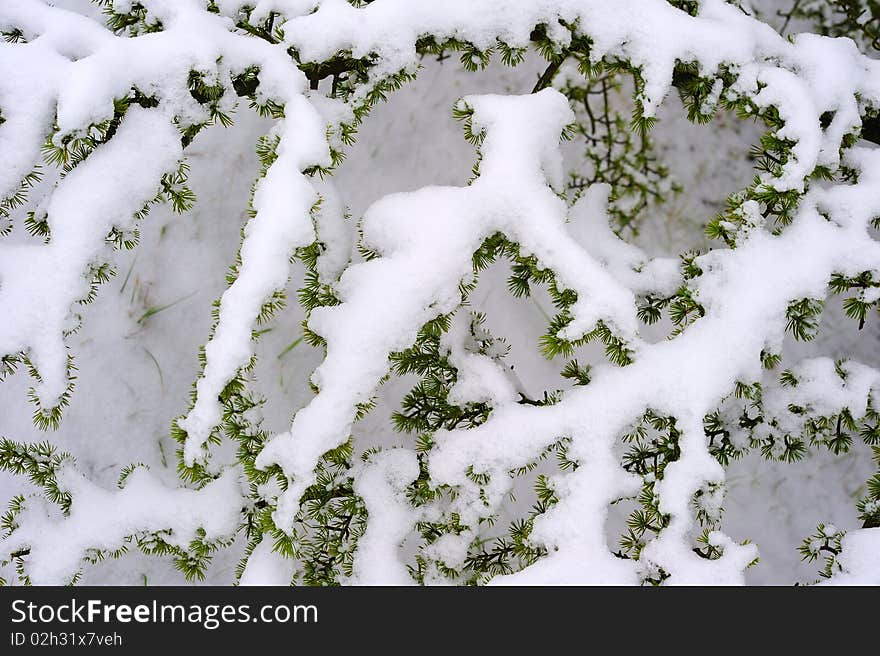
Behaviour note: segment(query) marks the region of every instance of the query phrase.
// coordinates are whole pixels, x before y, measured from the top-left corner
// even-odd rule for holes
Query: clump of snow
[[[880,551],[880,528],[868,528],[848,532],[841,541],[841,553],[836,559],[842,570],[833,575],[824,585],[880,585],[880,559],[878,555]]]
[[[256,459],[260,468],[279,463],[292,482],[281,498],[275,518],[280,527],[289,527],[303,491],[313,482],[318,457],[347,440],[359,404],[368,401],[375,386],[388,370],[388,354],[409,347],[422,325],[439,315],[453,312],[460,304],[459,283],[472,273],[472,253],[492,234],[502,231],[558,274],[561,284],[579,293],[566,334],[576,339],[603,320],[629,338],[636,339],[637,324],[633,294],[610,275],[566,232],[566,206],[549,185],[561,178],[559,135],[573,117],[564,96],[549,88],[537,94],[517,97],[487,96],[464,99],[474,112],[474,126],[485,130],[479,179],[466,188],[439,187],[385,197],[369,209],[362,222],[365,241],[384,256],[348,267],[337,286],[341,305],[315,309],[308,325],[327,341],[327,357],[312,377],[321,392],[295,416],[290,432],[274,437]]]
[[[418,477],[419,469],[415,453],[407,449],[389,449],[373,456],[370,461],[355,472],[355,492],[363,499],[368,515],[367,530],[359,540],[354,562],[354,573],[349,583],[364,585],[411,585],[413,582],[398,553],[400,545],[415,525],[417,514],[405,496],[406,488]]]
[[[287,558],[273,550],[271,538],[264,538],[257,545],[248,557],[246,566],[239,580],[239,586],[283,586],[290,585],[296,570],[296,561]]]
[[[835,415],[846,409],[857,422],[864,417],[871,391],[880,387],[880,371],[852,361],[839,364],[844,377],[839,376],[837,364],[829,358],[813,358],[802,361],[790,371],[797,381],[796,385],[787,387],[777,383],[769,384],[762,395],[764,418],[782,433],[800,434],[805,421],[811,417]]]
[[[286,106],[284,123],[278,125],[280,139],[277,149],[277,157],[258,184],[253,201],[254,217],[245,227],[240,253],[241,263],[237,278],[221,298],[218,323],[211,338],[205,346],[206,367],[196,386],[196,403],[180,425],[187,433],[184,455],[186,464],[190,466],[202,457],[202,448],[223,415],[218,396],[225,386],[250,359],[253,352],[251,332],[264,302],[275,292],[283,290],[289,276],[289,261],[296,249],[312,242],[316,237],[309,212],[320,196],[301,171],[314,162],[326,162],[329,156],[324,136],[325,128],[320,116],[304,98],[298,96],[291,99]]]
[[[90,264],[107,249],[106,238],[113,227],[123,230],[133,228],[133,216],[155,197],[157,184],[162,175],[175,169],[182,156],[179,133],[165,113],[132,107],[122,121],[113,139],[96,149],[86,165],[75,168],[59,183],[46,208],[51,237],[46,245],[0,243],[0,307],[6,308],[8,320],[0,322],[0,353],[8,354],[26,351],[41,377],[35,390],[44,408],[53,408],[67,388],[67,349],[62,338],[68,328],[73,303],[87,295],[90,283],[85,274]],[[150,134],[150,141],[144,142],[144,134]]]
[[[411,67],[417,60],[415,44],[421,35],[432,34],[440,41],[450,37],[465,40],[484,50],[496,47],[498,38],[514,48],[528,46],[533,28],[542,23],[562,49],[572,38],[558,21],[574,24],[593,41],[589,58],[596,62],[606,56],[627,60],[640,70],[645,82],[641,97],[646,115],[652,115],[669,91],[676,62],[697,62],[702,73],[711,76],[723,65],[738,76],[734,89],[749,93],[760,107],[775,105],[787,123],[778,136],[795,140],[794,157],[773,185],[780,190],[802,188],[803,180],[817,164],[836,164],[841,136],[860,125],[859,103],[878,105],[878,62],[860,55],[851,40],[802,35],[790,43],[770,27],[723,0],[705,0],[694,18],[661,0],[550,0],[542,2],[521,2],[517,0],[448,0],[440,4],[425,0],[379,0],[357,9],[345,0],[319,0],[316,11],[284,22],[285,42],[296,49],[305,60],[323,61],[339,51],[351,51],[354,57],[379,56],[378,76]],[[825,131],[820,127],[820,117],[829,111],[835,115]]]
[[[59,487],[69,492],[73,501],[68,515],[62,516],[39,497],[31,499],[17,519],[20,527],[0,542],[0,553],[7,559],[12,552],[29,549],[25,570],[34,585],[65,585],[80,570],[83,560],[91,550],[113,551],[125,546],[128,538],[156,532],[166,543],[185,549],[200,535],[206,541],[232,538],[238,526],[242,501],[241,470],[230,467],[217,479],[198,490],[167,488],[144,468],[136,468],[126,479],[124,489],[109,491],[97,486],[69,465],[61,469],[58,476]]]
[[[578,460],[582,467],[554,479],[554,489],[563,490],[559,502],[535,521],[535,538],[552,550],[547,559],[512,576],[511,580],[558,581],[563,575],[578,581],[592,580],[609,551],[599,537],[609,502],[632,493],[634,483],[612,455],[616,437],[648,408],[679,419],[681,458],[666,467],[664,478],[655,485],[661,500],[660,511],[671,515],[671,524],[641,553],[644,560],[655,563],[671,574],[670,583],[742,582],[742,570],[756,555],[753,546],[739,546],[718,538],[725,551],[720,560],[707,561],[692,553],[687,538],[694,525],[688,508],[692,496],[706,483],[723,481],[722,467],[709,455],[701,421],[732,388],[737,380],[754,380],[760,371],[759,355],[767,338],[780,339],[785,329],[785,310],[791,299],[822,296],[831,273],[841,270],[869,270],[877,266],[880,246],[864,231],[871,215],[880,211],[878,200],[861,196],[878,181],[879,150],[855,149],[850,161],[861,166],[860,182],[808,194],[794,223],[780,236],[755,231],[736,250],[714,250],[696,261],[705,273],[699,278],[698,297],[707,313],[674,340],[640,347],[635,363],[624,368],[595,368],[591,385],[569,391],[557,405],[542,409],[510,405],[496,410],[485,424],[470,430],[439,431],[435,437],[438,447],[430,456],[430,470],[435,483],[474,488],[466,475],[469,467],[493,475],[487,490],[491,508],[497,508],[510,486],[506,473],[531,461],[563,435],[571,438],[568,457]],[[859,219],[841,227],[824,219],[817,211],[819,201],[827,209],[856,194],[861,197]],[[536,580],[531,573],[535,567],[540,574]]]
[[[450,403],[461,405],[472,403],[489,402],[493,407],[516,401],[518,391],[506,368],[490,355],[476,352],[472,331],[473,319],[463,312],[457,312],[451,322],[449,331],[442,336],[441,343],[448,351],[450,364],[455,367],[457,374],[456,382],[450,391],[448,399]]]
[[[694,554],[693,495],[722,489],[724,471],[708,451],[702,418],[726,398],[737,381],[761,378],[761,349],[782,343],[788,303],[799,298],[824,298],[829,276],[880,270],[880,246],[867,234],[870,221],[879,214],[880,150],[851,148],[844,163],[861,173],[857,183],[814,188],[805,195],[792,224],[778,235],[765,230],[757,203],[743,206],[750,229],[739,232],[736,249],[711,251],[695,260],[703,273],[691,285],[706,313],[673,340],[652,344],[640,339],[635,302],[640,294],[671,294],[681,282],[675,260],[650,257],[613,235],[605,213],[609,188],[593,186],[570,211],[558,194],[564,180],[558,137],[574,117],[565,97],[551,88],[528,96],[471,96],[463,99],[475,133],[481,133],[479,175],[468,187],[430,187],[384,197],[368,210],[362,224],[364,242],[381,257],[348,266],[352,243],[343,208],[331,186],[312,180],[304,171],[329,165],[333,129],[371,89],[362,84],[347,108],[311,89],[288,50],[305,62],[327,60],[341,53],[373,59],[370,81],[418,66],[417,39],[462,39],[485,51],[499,43],[526,48],[537,24],[563,49],[572,36],[561,20],[592,41],[591,59],[623,59],[641,72],[637,102],[650,117],[668,93],[677,62],[694,62],[708,78],[725,69],[735,79],[729,94],[748,96],[761,111],[774,107],[785,124],[775,135],[793,143],[791,160],[762,182],[780,191],[800,191],[816,166],[838,168],[843,137],[858,130],[865,110],[880,107],[880,63],[860,55],[851,41],[803,34],[790,42],[723,0],[705,0],[694,18],[660,0],[482,0],[378,0],[358,9],[345,0],[218,0],[216,15],[199,0],[139,0],[162,30],[132,38],[116,35],[82,16],[32,0],[5,0],[0,7],[0,27],[20,29],[26,44],[0,44],[0,198],[8,198],[35,167],[46,136],[57,146],[114,117],[114,102],[136,89],[157,106],[128,108],[114,135],[34,202],[46,212],[47,242],[0,242],[0,354],[25,353],[38,373],[36,395],[45,409],[58,405],[70,383],[65,335],[78,323],[71,307],[90,293],[89,270],[109,259],[107,233],[132,230],[135,216],[155,196],[158,182],[184,158],[179,129],[209,121],[209,113],[188,90],[192,72],[225,89],[218,106],[233,110],[232,78],[247,70],[259,70],[258,99],[284,108],[269,136],[278,138],[277,157],[259,181],[241,248],[241,270],[222,298],[193,407],[180,425],[187,433],[183,463],[211,463],[206,444],[223,416],[217,395],[253,357],[252,330],[265,301],[286,286],[291,253],[317,239],[326,247],[318,266],[321,283],[332,284],[342,303],[313,311],[308,326],[326,340],[327,356],[311,378],[320,391],[258,455],[257,467],[280,466],[289,481],[272,516],[278,528],[289,531],[322,454],[348,441],[357,413],[387,373],[389,354],[410,347],[422,325],[440,315],[457,313],[442,345],[459,374],[450,401],[489,403],[493,412],[479,428],[438,431],[427,460],[432,484],[456,487],[454,507],[466,529],[431,545],[432,555],[453,567],[461,563],[479,522],[497,512],[512,487],[509,471],[526,466],[563,437],[578,468],[550,478],[559,501],[537,518],[530,538],[550,555],[497,583],[633,583],[646,568],[668,573],[670,583],[738,583],[757,551],[715,531],[707,539],[722,555],[711,561]],[[472,252],[495,232],[503,233],[555,274],[559,286],[577,292],[571,321],[559,335],[576,341],[602,321],[631,347],[636,361],[628,367],[597,366],[589,384],[570,390],[552,407],[516,404],[518,387],[493,357],[469,351],[459,284],[472,276]],[[218,478],[199,490],[169,490],[141,469],[129,475],[125,489],[111,494],[65,468],[58,482],[74,496],[70,516],[58,517],[36,502],[29,504],[2,551],[30,548],[27,569],[34,583],[62,583],[73,575],[90,549],[115,549],[140,532],[165,531],[172,543],[183,547],[201,530],[209,541],[234,534],[242,504],[239,469],[215,467]],[[609,504],[637,493],[641,480],[622,469],[615,450],[619,434],[648,410],[675,417],[681,454],[654,486],[669,523],[642,551],[640,564],[614,557],[604,539]],[[392,448],[355,470],[355,486],[371,518],[356,552],[354,583],[409,581],[397,549],[417,519],[404,494],[420,470],[413,452]],[[847,362],[843,381],[829,359],[801,362],[796,388],[770,387],[764,399],[768,415],[783,429],[798,430],[789,405],[803,403],[819,413],[860,412],[877,381],[876,371]],[[842,578],[876,579],[876,529],[848,533],[841,558]],[[291,569],[263,541],[252,551],[242,583],[289,582]],[[277,12],[283,41],[261,40],[235,30],[236,19],[249,7],[255,21]],[[714,106],[723,90],[716,80],[706,106]],[[129,0],[116,0],[116,10],[131,9]]]

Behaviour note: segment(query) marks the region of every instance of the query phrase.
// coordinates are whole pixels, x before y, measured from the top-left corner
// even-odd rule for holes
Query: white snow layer
[[[291,584],[296,568],[296,561],[289,559],[274,551],[271,538],[264,538],[253,550],[248,558],[245,569],[239,580],[239,585],[246,586],[286,586]]]
[[[620,467],[613,449],[618,433],[648,408],[678,417],[681,459],[669,465],[656,490],[672,522],[643,551],[642,560],[669,571],[672,583],[738,583],[756,551],[715,533],[709,539],[724,552],[716,562],[700,558],[690,549],[692,495],[708,482],[722,482],[723,470],[707,451],[702,421],[738,380],[757,379],[764,344],[781,342],[789,300],[823,296],[830,274],[877,270],[879,247],[867,234],[868,221],[879,214],[880,154],[872,149],[852,149],[849,165],[861,171],[859,183],[809,192],[793,224],[777,237],[755,229],[732,251],[715,250],[699,259],[698,297],[707,314],[674,340],[650,345],[639,338],[634,295],[675,288],[674,262],[648,259],[611,235],[603,212],[607,189],[593,188],[570,213],[556,193],[563,175],[557,136],[573,116],[564,97],[550,89],[525,97],[478,96],[467,98],[476,131],[485,130],[479,177],[468,187],[430,187],[381,199],[363,219],[364,240],[383,257],[349,266],[336,285],[342,304],[314,311],[309,326],[327,341],[327,358],[312,376],[320,392],[259,455],[258,466],[280,465],[291,481],[273,516],[279,528],[289,530],[321,454],[347,441],[358,405],[367,401],[388,369],[388,354],[411,345],[422,323],[459,308],[458,284],[471,274],[471,255],[484,238],[499,230],[556,272],[560,285],[578,292],[573,320],[562,336],[575,339],[603,321],[632,346],[636,363],[624,368],[597,367],[591,385],[571,391],[554,407],[519,406],[508,382],[486,361],[465,356],[452,341],[447,346],[463,377],[456,397],[489,399],[495,407],[488,422],[476,429],[440,432],[429,461],[433,482],[459,486],[461,521],[472,524],[497,509],[509,487],[508,470],[524,465],[563,435],[572,439],[568,455],[582,466],[552,481],[560,501],[536,521],[533,539],[549,548],[550,556],[499,582],[538,583],[636,582],[635,564],[612,557],[604,539],[607,504],[636,490],[639,482]],[[68,353],[62,336],[76,324],[70,307],[88,293],[87,269],[105,256],[107,232],[133,227],[132,215],[154,196],[159,180],[183,158],[178,127],[207,120],[186,89],[190,70],[224,81],[252,66],[260,67],[259,97],[285,106],[272,135],[280,137],[277,159],[259,184],[242,246],[240,275],[223,297],[195,405],[181,425],[188,431],[185,463],[211,460],[204,446],[221,417],[216,395],[252,357],[251,331],[264,301],[286,283],[291,252],[315,238],[310,212],[320,193],[302,170],[329,162],[323,101],[306,93],[306,79],[285,52],[293,46],[304,61],[326,59],[341,51],[379,57],[373,78],[416,66],[415,40],[424,35],[462,39],[488,49],[500,39],[513,46],[527,46],[534,25],[545,24],[561,45],[569,38],[558,19],[575,24],[593,41],[592,58],[624,58],[643,71],[643,106],[647,116],[664,100],[676,61],[696,62],[707,76],[725,67],[737,76],[735,90],[777,110],[786,123],[777,136],[795,141],[794,155],[773,187],[799,190],[816,165],[836,166],[842,137],[860,125],[859,112],[880,105],[880,63],[863,57],[849,40],[802,35],[791,42],[722,0],[705,0],[694,18],[659,0],[480,0],[378,0],[360,9],[343,0],[260,1],[256,12],[282,11],[284,43],[272,44],[234,32],[231,18],[243,3],[220,1],[221,15],[209,14],[199,0],[140,0],[164,30],[134,38],[116,36],[81,17],[35,0],[5,0],[0,7],[0,26],[21,26],[29,43],[0,45],[0,196],[7,197],[38,161],[40,145],[57,122],[56,142],[113,116],[113,101],[135,87],[159,100],[158,108],[129,108],[115,136],[59,182],[45,205],[51,234],[46,245],[0,243],[0,353],[25,352],[41,376],[36,391],[44,408],[55,405],[68,387]],[[229,470],[199,492],[159,490],[137,471],[122,492],[111,494],[65,479],[76,495],[71,516],[59,522],[38,517],[14,533],[15,545],[30,544],[33,581],[58,581],[74,572],[86,546],[111,548],[132,532],[167,528],[184,537],[202,525],[210,536],[227,534],[240,506]],[[380,457],[359,471],[356,484],[378,529],[368,528],[358,554],[354,581],[404,578],[394,552],[410,519],[399,497],[401,486],[414,477],[412,455],[400,450]],[[249,581],[283,581],[287,572],[259,545],[246,571]],[[485,505],[465,471],[491,474]],[[852,535],[848,568],[861,568],[862,538]],[[327,224],[331,252],[349,252],[343,235]],[[343,256],[322,272],[331,280],[345,263]],[[445,547],[453,560],[467,537]],[[820,117],[831,114],[831,124],[823,130]]]
[[[354,564],[354,574],[349,583],[362,585],[410,585],[414,583],[406,567],[399,558],[398,549],[415,524],[417,515],[405,495],[406,487],[418,477],[419,469],[415,453],[406,449],[390,449],[373,456],[371,460],[356,473],[355,491],[364,501],[369,517],[369,522],[365,533],[358,541]]]
[[[20,527],[0,542],[0,556],[6,559],[14,552],[29,548],[27,571],[33,585],[65,585],[80,570],[86,557],[95,557],[95,551],[113,551],[127,546],[129,538],[146,538],[148,533],[157,533],[167,543],[184,549],[203,532],[201,538],[207,541],[232,538],[238,526],[242,501],[241,470],[230,467],[218,478],[199,490],[167,488],[144,468],[137,468],[127,477],[121,490],[107,491],[90,482],[79,472],[68,466],[59,471],[58,486],[71,494],[72,502],[69,515],[64,516],[40,498],[32,498],[16,520]]]
[[[868,528],[849,532],[843,538],[841,544],[841,552],[837,559],[842,571],[836,573],[827,581],[823,582],[824,585],[880,585],[880,528]]]

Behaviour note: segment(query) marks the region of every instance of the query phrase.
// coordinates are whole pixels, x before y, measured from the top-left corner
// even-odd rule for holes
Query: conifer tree
[[[48,435],[37,444],[6,435],[0,442],[0,468],[29,480],[31,493],[13,497],[3,517],[0,556],[6,583],[75,583],[89,565],[135,550],[170,561],[187,580],[202,580],[218,552],[240,555],[233,584],[742,583],[761,546],[722,531],[726,467],[749,452],[788,464],[813,453],[870,453],[880,467],[880,371],[846,353],[794,359],[785,344],[814,341],[833,302],[859,330],[876,323],[880,300],[880,150],[880,73],[876,2],[815,0],[780,7],[721,0],[448,0],[94,0],[101,20],[35,0],[4,0],[0,10],[0,309],[0,376],[29,375],[34,425]],[[178,483],[136,461],[121,469],[117,490],[104,489],[64,446],[64,413],[77,394],[74,332],[89,329],[89,305],[117,272],[117,251],[136,249],[151,210],[161,203],[184,215],[196,205],[188,160],[200,132],[228,127],[249,111],[271,126],[254,146],[260,164],[224,293],[216,300],[186,412],[169,419]],[[540,72],[523,95],[468,95],[450,107],[476,160],[467,184],[388,195],[353,217],[332,181],[373,110],[439,58],[477,76],[492,63],[515,68],[540,61]],[[687,183],[674,177],[656,139],[659,107],[675,93],[691,123],[710,125],[722,113],[757,124],[764,132],[751,151],[754,179],[705,220],[705,247],[660,258],[635,245],[640,232]],[[868,480],[857,502],[859,525],[820,523],[793,557],[817,562],[831,582],[880,582],[880,472]],[[282,433],[267,429],[256,345],[292,304],[305,314],[298,343],[320,354],[316,371],[290,371],[314,392]],[[537,349],[558,371],[556,384],[545,389],[518,369],[511,346],[521,325],[492,319],[477,293],[480,282],[501,268],[511,299],[547,298],[552,304]],[[378,417],[380,395],[395,384],[408,387],[388,417]],[[612,534],[609,511],[627,508],[623,533]],[[377,436],[357,430],[366,420],[385,421]]]

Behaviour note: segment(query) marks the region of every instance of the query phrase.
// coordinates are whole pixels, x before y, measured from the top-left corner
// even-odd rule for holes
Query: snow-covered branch
[[[790,39],[724,0],[702,0],[690,15],[665,0],[377,0],[363,3],[344,0],[99,0],[107,25],[37,0],[5,0],[0,10],[0,125],[0,377],[24,362],[35,380],[36,422],[42,429],[57,428],[73,390],[75,366],[67,339],[82,323],[76,307],[88,303],[113,272],[113,247],[136,245],[138,223],[155,202],[186,212],[196,199],[187,186],[187,149],[203,127],[229,124],[242,102],[273,123],[256,148],[261,161],[240,246],[206,342],[190,409],[174,423],[182,478],[199,489],[166,489],[137,467],[120,492],[105,492],[69,467],[16,446],[0,459],[3,468],[36,476],[60,510],[32,498],[17,502],[2,545],[5,557],[17,559],[26,582],[60,582],[76,574],[85,560],[116,554],[129,543],[182,559],[184,571],[197,577],[209,553],[243,530],[248,541],[241,582],[376,582],[615,583],[739,583],[758,550],[720,532],[726,461],[758,445],[766,458],[795,459],[811,444],[846,451],[856,431],[873,447],[880,439],[880,419],[872,403],[879,373],[869,366],[815,356],[776,374],[786,334],[811,340],[828,294],[856,290],[843,308],[861,327],[880,300],[880,247],[873,234],[880,216],[880,150],[858,143],[861,127],[880,112],[880,64],[848,40],[801,34]],[[386,196],[373,203],[360,221],[348,221],[343,197],[329,180],[373,106],[416,75],[424,56],[457,52],[466,70],[484,69],[493,54],[515,66],[533,50],[548,63],[532,94],[469,95],[452,109],[478,154],[473,178],[465,187],[435,186]],[[652,257],[626,240],[609,207],[637,179],[643,198],[666,170],[648,168],[656,111],[676,86],[691,120],[704,123],[724,109],[764,123],[753,180],[718,217],[704,217],[716,247],[676,258]],[[484,269],[502,258],[512,264],[511,293],[520,297],[543,285],[556,307],[541,345],[546,356],[567,358],[562,373],[574,386],[532,399],[471,306]],[[282,307],[295,258],[307,267],[300,298],[306,316],[303,338],[325,352],[311,378],[315,396],[295,413],[289,431],[268,436],[256,414],[263,401],[250,388],[258,329]],[[422,377],[395,426],[418,436],[394,449],[354,443],[358,425],[389,375]],[[603,96],[602,174],[568,187],[560,140],[577,134],[598,139],[589,96],[597,79]],[[502,512],[518,481],[552,453],[561,464],[536,475],[537,505],[489,551],[486,529]],[[861,575],[872,527],[847,537],[819,535],[818,542],[843,539],[835,581]],[[621,121],[609,110],[609,79],[623,74],[631,81],[634,136],[613,140]],[[622,550],[609,549],[605,526],[610,506],[624,499],[639,503]],[[607,362],[583,366],[571,357],[593,341],[602,342]],[[880,493],[870,490],[859,507],[867,527],[880,513]],[[413,561],[403,562],[399,547],[413,532],[422,535]],[[674,329],[661,340],[645,328],[667,312]],[[639,148],[621,176],[613,159]]]

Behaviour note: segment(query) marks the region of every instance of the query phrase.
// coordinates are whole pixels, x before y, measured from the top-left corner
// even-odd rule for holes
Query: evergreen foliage
[[[542,410],[557,405],[574,388],[589,388],[608,373],[638,365],[643,346],[613,322],[600,318],[586,332],[573,336],[579,297],[570,282],[525,246],[501,231],[485,237],[472,254],[472,269],[459,285],[459,299],[454,311],[440,310],[416,332],[409,346],[389,353],[384,381],[403,378],[413,384],[391,415],[391,427],[415,454],[419,475],[405,486],[405,498],[416,520],[407,570],[420,583],[486,584],[494,576],[518,573],[551,555],[542,539],[534,539],[535,528],[561,503],[560,476],[585,465],[582,453],[573,454],[570,435],[563,432],[535,457],[508,471],[511,507],[527,509],[511,520],[488,501],[498,485],[491,473],[474,466],[467,470],[468,485],[437,483],[430,459],[449,432],[483,427],[499,410],[490,399],[462,399],[455,393],[462,376],[450,343],[453,322],[465,318],[463,351],[515,380],[516,405]],[[246,544],[235,580],[246,576],[248,560],[262,544],[292,563],[291,584],[336,585],[355,578],[359,544],[371,525],[367,499],[357,493],[356,477],[374,463],[380,446],[360,444],[354,434],[341,436],[341,445],[322,453],[289,526],[279,520],[282,495],[294,482],[279,463],[262,466],[257,459],[273,436],[262,426],[265,400],[255,391],[253,346],[289,301],[282,284],[261,298],[250,333],[249,355],[216,395],[221,415],[193,458],[186,449],[194,443],[186,417],[175,419],[170,434],[178,442],[177,470],[182,486],[203,491],[230,467],[241,467],[241,509],[237,529],[222,538],[210,535],[200,526],[185,545],[164,526],[128,534],[116,548],[91,548],[82,554],[82,565],[121,556],[131,547],[172,561],[188,581],[203,579],[214,554],[239,539]],[[609,229],[619,238],[632,239],[652,212],[658,212],[683,186],[674,180],[652,136],[660,127],[650,105],[649,74],[625,53],[600,51],[585,26],[560,20],[557,25],[535,24],[527,46],[501,35],[489,47],[440,30],[421,35],[413,45],[419,57],[453,61],[475,75],[495,61],[517,67],[529,58],[543,58],[545,71],[537,78],[533,92],[555,87],[568,101],[575,118],[562,135],[582,155],[578,167],[565,176],[564,188],[555,190],[570,206],[583,198],[594,185],[609,186]],[[837,406],[815,395],[812,373],[782,359],[781,345],[765,346],[753,380],[739,380],[712,412],[698,416],[708,453],[723,468],[754,450],[768,460],[796,463],[809,453],[825,450],[837,457],[854,449],[859,439],[869,448],[880,467],[880,412],[874,406],[872,385],[865,390],[853,382],[862,372],[853,362],[835,361],[829,382],[852,394]],[[777,104],[757,100],[758,91],[742,87],[738,72],[726,63],[713,70],[699,61],[676,61],[670,76],[691,123],[708,124],[722,111],[753,121],[766,129],[749,156],[756,163],[754,181],[733,195],[704,229],[713,249],[736,251],[756,232],[782,236],[793,224],[806,196],[829,185],[854,185],[860,181],[856,167],[819,163],[798,181],[800,186],[781,184],[798,161],[797,142]],[[289,42],[281,9],[261,13],[245,3],[204,2],[203,11],[226,18],[232,35],[284,53],[312,92],[338,111],[326,121],[327,158],[303,161],[299,171],[309,185],[332,178],[373,108],[416,77],[418,65],[388,71],[379,52],[341,51],[315,62]],[[632,493],[612,501],[630,510],[612,553],[619,560],[639,563],[641,583],[659,586],[673,574],[644,554],[674,525],[661,491],[673,463],[682,462],[688,428],[665,408],[642,407],[617,437],[619,465],[636,482]],[[106,118],[67,132],[56,121],[45,136],[41,160],[0,200],[0,238],[21,227],[38,242],[53,243],[53,225],[37,195],[86,168],[110,144],[128,115],[140,110],[159,111],[168,101],[148,88],[133,88],[114,100]],[[216,70],[191,68],[177,91],[187,100],[173,119],[184,154],[197,135],[211,125],[232,126],[236,108],[244,105],[279,124],[295,123],[294,101],[273,94],[264,71],[252,63],[216,61]],[[507,291],[517,300],[545,294],[554,306],[536,348],[559,369],[559,385],[530,397],[508,363],[509,342],[491,332],[473,294],[489,267],[507,267]],[[672,289],[634,290],[639,327],[654,326],[661,339],[671,341],[696,327],[709,310],[702,289],[709,273],[705,251],[681,253]],[[345,304],[342,272],[321,268],[333,246],[322,233],[328,201],[317,191],[308,212],[314,240],[296,245],[285,256],[305,270],[296,300],[304,312],[302,341],[327,354],[329,340],[316,329],[314,317]],[[115,223],[104,239],[107,251],[93,257],[84,274],[86,290],[73,301],[85,306],[114,273],[111,249],[132,249],[138,244],[137,222],[145,219],[152,205],[167,203],[177,213],[187,213],[197,201],[188,185],[188,163],[182,158],[158,179],[155,193],[130,222]],[[59,482],[59,471],[76,463],[51,442],[29,444],[0,440],[0,469],[26,477],[64,518],[71,516],[72,492]],[[878,48],[878,4],[862,0],[796,2],[784,16],[810,22],[821,33],[854,37],[863,48]],[[688,510],[695,526],[685,537],[690,550],[705,561],[718,561],[728,548],[719,539],[724,494],[723,482],[706,481],[691,496]],[[246,243],[261,211],[258,199],[292,145],[281,128],[266,134],[255,146],[262,168],[254,184],[242,244],[225,279],[231,288],[244,275]],[[835,271],[828,282],[827,295],[842,297],[843,313],[862,330],[880,308],[877,271]],[[102,8],[106,28],[121,39],[145,38],[167,29],[149,2],[94,0]],[[826,308],[826,298],[791,298],[785,311],[785,329],[798,342],[815,340]],[[843,570],[838,560],[845,531],[823,523],[799,548],[805,561],[824,560],[822,578]],[[34,423],[44,432],[58,430],[75,381],[73,354],[66,354],[66,387],[49,408],[35,390]],[[488,128],[475,120],[475,111],[464,99],[452,113],[476,151],[472,186],[478,181]],[[857,507],[864,528],[880,527],[880,473],[869,480]],[[24,364],[37,388],[43,375],[27,350],[2,354],[0,380]],[[19,529],[19,517],[39,496],[15,496],[2,520],[3,538]],[[348,267],[390,257],[364,237],[363,224]],[[841,153],[866,136],[877,106],[860,106],[866,130],[846,130],[840,142]],[[3,557],[15,563],[21,583],[31,583],[26,547]],[[27,43],[27,26],[0,24],[8,44]],[[215,301],[209,346],[220,330],[223,298]],[[355,423],[374,411],[375,395],[359,401]],[[668,3],[692,16],[699,14],[701,2]],[[448,555],[447,544],[462,541],[466,546],[458,561]],[[142,466],[133,463],[121,471],[119,488]],[[190,413],[200,403],[198,381],[193,384]],[[209,347],[199,353],[205,377],[209,369]],[[225,462],[220,454],[231,445],[235,457]],[[364,9],[370,0],[351,0],[349,4]],[[605,358],[590,355],[598,344]],[[310,381],[316,394],[321,390],[317,378]]]

